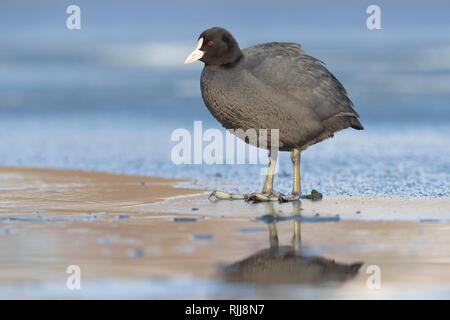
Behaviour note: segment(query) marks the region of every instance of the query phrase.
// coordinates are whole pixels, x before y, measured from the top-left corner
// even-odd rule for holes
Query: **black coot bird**
[[[299,44],[274,42],[252,46],[242,50],[231,33],[219,26],[203,31],[198,39],[197,48],[186,58],[186,64],[199,60],[205,64],[201,77],[201,91],[204,102],[211,113],[226,129],[233,129],[238,137],[243,138],[247,143],[260,139],[250,139],[246,135],[241,136],[236,132],[246,132],[250,129],[255,130],[257,136],[261,129],[268,130],[267,140],[263,147],[269,148],[269,168],[262,192],[243,195],[214,191],[212,195],[217,199],[245,199],[255,201],[295,201],[301,198],[300,171],[300,153],[308,147],[332,136],[335,132],[348,128],[363,130],[362,126],[344,87],[326,68],[321,61],[304,53]],[[291,157],[294,167],[292,195],[283,195],[273,190],[273,178],[278,151],[291,151]],[[270,134],[274,130],[278,130],[277,151],[272,151]]]

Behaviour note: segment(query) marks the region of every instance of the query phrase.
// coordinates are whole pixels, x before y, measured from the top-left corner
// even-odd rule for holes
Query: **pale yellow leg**
[[[264,185],[261,193],[251,193],[248,197],[248,201],[260,202],[267,201],[280,201],[280,194],[273,191],[273,183],[278,153],[277,151],[269,154],[269,164],[267,173]]]
[[[293,201],[297,201],[300,199],[301,195],[300,169],[300,150],[296,148],[294,148],[291,153],[291,158],[293,166],[293,183],[292,192],[290,195],[282,196],[281,199],[282,202]]]
[[[263,188],[262,193],[271,193],[273,190],[273,182],[275,171],[277,159],[277,153],[274,154],[276,155],[270,155],[269,158],[269,165],[268,170]]]
[[[291,159],[293,164],[294,170],[293,185],[292,194],[295,195],[301,195],[301,191],[300,172],[300,157],[301,159],[300,151],[297,149],[293,149],[291,155]]]

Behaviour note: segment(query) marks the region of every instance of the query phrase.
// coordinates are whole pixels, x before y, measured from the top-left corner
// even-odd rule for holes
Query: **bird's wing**
[[[348,97],[345,89],[342,85],[324,65],[321,61],[304,53],[299,44],[293,43],[280,43],[274,42],[265,44],[253,46],[243,50],[245,58],[245,68],[261,81],[283,93],[289,94],[297,99],[300,107],[309,108],[323,121],[335,117],[348,117],[352,118],[359,123],[357,119],[358,115],[354,109],[351,101]]]

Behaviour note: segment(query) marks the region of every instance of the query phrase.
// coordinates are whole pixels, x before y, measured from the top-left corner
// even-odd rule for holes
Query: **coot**
[[[343,85],[329,72],[321,61],[305,53],[299,44],[291,43],[274,42],[252,46],[241,50],[233,35],[223,28],[215,27],[206,30],[199,36],[196,49],[186,58],[186,64],[199,60],[205,64],[201,77],[201,92],[205,104],[214,117],[227,129],[232,129],[237,136],[252,144],[269,149],[269,167],[262,192],[242,195],[215,191],[210,195],[216,199],[245,199],[255,201],[298,201],[301,196],[300,171],[300,153],[310,146],[333,136],[335,132],[348,128],[362,131],[363,127]],[[294,169],[293,186],[291,195],[283,195],[273,190],[273,177],[279,151],[290,151]],[[278,130],[277,147],[273,148],[274,140],[269,134]],[[265,143],[261,143],[259,137],[264,128],[267,133]],[[252,132],[257,136],[252,138],[248,132]]]

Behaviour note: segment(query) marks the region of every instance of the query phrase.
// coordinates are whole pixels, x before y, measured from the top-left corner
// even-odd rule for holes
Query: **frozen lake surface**
[[[177,143],[170,140],[171,133],[178,128],[193,129],[193,123],[185,121],[153,119],[150,111],[138,113],[80,113],[58,114],[5,115],[0,118],[0,165],[66,168],[189,179],[189,186],[197,188],[220,189],[236,192],[259,191],[264,178],[259,171],[264,165],[237,164],[210,165],[206,164],[176,165],[171,161],[171,150]],[[309,192],[313,187],[327,195],[388,195],[411,197],[429,196],[434,197],[449,196],[450,184],[450,127],[445,123],[434,125],[425,123],[419,124],[411,123],[395,124],[366,122],[364,131],[347,130],[324,142],[314,146],[304,152],[302,159],[302,176],[304,191]],[[288,192],[291,186],[291,162],[288,153],[281,153],[280,166],[275,182],[278,190]],[[203,125],[204,129],[219,127],[217,123],[206,120]],[[199,108],[204,108],[198,100]]]

